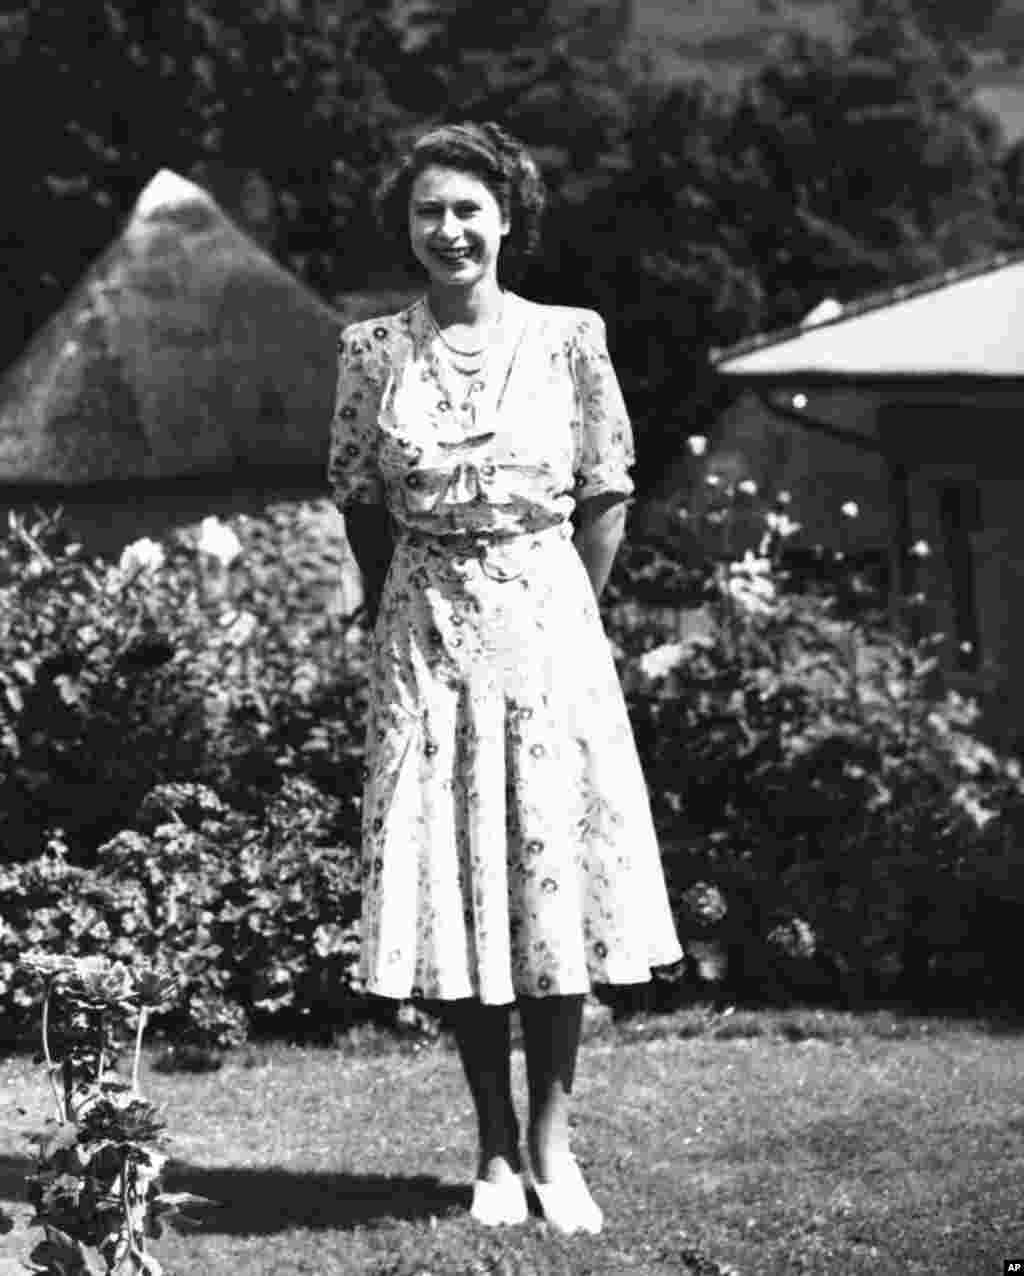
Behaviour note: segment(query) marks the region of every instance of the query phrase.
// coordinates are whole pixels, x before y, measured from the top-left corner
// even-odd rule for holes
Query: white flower
[[[953,802],[972,818],[979,829],[983,829],[992,819],[997,818],[997,812],[987,808],[974,796],[966,785],[959,785],[952,796]]]
[[[743,492],[744,494],[752,496],[757,494],[758,488],[756,482],[750,479],[747,479],[740,482],[738,486],[739,491]]]
[[[802,524],[791,520],[787,514],[777,514],[770,511],[765,517],[766,524],[769,530],[783,539],[790,537],[802,528]]]
[[[910,549],[910,554],[920,558],[925,558],[930,556],[932,551],[927,541],[919,538]]]
[[[230,644],[237,647],[245,646],[252,638],[258,626],[258,622],[255,615],[247,611],[229,613],[222,622],[226,630],[225,637]]]
[[[743,560],[735,561],[729,565],[730,574],[734,575],[745,574],[751,576],[770,576],[772,568],[771,560],[766,557],[758,557],[749,549],[745,551]]]
[[[665,676],[680,663],[685,653],[684,645],[678,641],[661,645],[646,652],[640,657],[639,664],[642,673],[647,677],[653,679]]]
[[[806,395],[802,393],[798,393],[793,396],[792,401],[792,405],[795,409],[800,410],[804,409],[807,406],[808,400]]]
[[[787,490],[782,490],[777,495],[776,499],[778,504],[785,506],[790,504],[792,500],[792,494]]]
[[[200,552],[218,560],[226,568],[243,552],[241,542],[231,528],[214,516],[208,516],[202,520],[197,546]]]
[[[142,572],[150,572],[158,570],[165,563],[165,552],[159,543],[147,537],[143,537],[125,547],[119,559],[119,570],[126,577],[131,578]]]
[[[705,481],[708,486],[714,488],[720,486],[722,481],[719,475],[715,474],[711,474],[706,477]]]
[[[854,501],[847,501],[842,505],[841,510],[842,514],[851,519],[859,517],[859,505]]]
[[[926,721],[938,735],[948,737],[950,734],[950,728],[949,724],[942,715],[935,712],[931,712],[926,716]]]
[[[747,611],[759,614],[770,614],[777,599],[776,585],[771,575],[771,563],[769,559],[755,556],[752,551],[747,550],[742,561],[731,563],[726,588],[729,595]]]
[[[698,457],[703,456],[707,450],[708,440],[706,436],[700,435],[691,435],[687,441],[687,445],[690,452],[693,456]]]
[[[731,580],[728,585],[728,593],[745,610],[754,614],[767,615],[771,614],[776,595],[773,583],[766,581],[751,581],[740,578]]]

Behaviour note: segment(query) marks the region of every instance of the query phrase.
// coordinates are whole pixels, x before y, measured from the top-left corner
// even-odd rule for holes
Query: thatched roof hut
[[[252,466],[316,466],[324,462],[334,386],[336,336],[342,318],[230,222],[205,190],[163,169],[142,193],[121,235],[89,269],[64,306],[35,337],[20,360],[0,379],[0,483],[76,486],[111,480],[156,479]]]
[[[391,280],[385,288],[343,295],[328,306],[235,225],[206,189],[164,169],[145,187],[121,235],[89,269],[65,303],[0,380],[0,512],[62,508],[64,528],[91,554],[114,555],[138,535],[160,536],[209,515],[259,514],[274,501],[293,502],[327,496],[326,458],[334,395],[337,333],[345,323],[399,309],[414,295]],[[324,512],[322,534],[344,546],[342,522]],[[344,572],[349,592],[358,589],[358,574],[351,563]]]

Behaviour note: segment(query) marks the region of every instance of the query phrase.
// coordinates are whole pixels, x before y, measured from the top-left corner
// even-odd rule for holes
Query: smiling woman
[[[412,251],[430,277],[432,302],[430,316],[454,370],[464,376],[478,375],[483,369],[483,358],[503,317],[504,299],[499,300],[495,324],[478,320],[487,308],[483,294],[474,315],[464,311],[464,300],[469,289],[476,287],[482,295],[497,278],[497,265],[502,242],[510,230],[508,217],[487,185],[469,174],[433,165],[419,174],[413,183],[409,204],[409,234]]]
[[[593,983],[643,983],[655,967],[680,960],[646,789],[598,602],[620,544],[634,452],[629,418],[606,348],[603,321],[592,311],[531,303],[506,286],[536,242],[544,186],[525,148],[494,124],[439,127],[418,140],[382,193],[382,223],[403,240],[426,275],[426,295],[399,313],[348,326],[342,334],[329,475],[375,612],[363,814],[362,976],[371,995],[440,1001],[450,1018],[478,1116],[479,1156],[471,1213],[483,1224],[524,1222],[527,1212],[510,1075],[510,1009],[518,1003],[526,1050],[531,1109],[526,1143],[532,1183],[549,1224],[562,1232],[599,1231],[603,1217],[570,1150],[568,1114],[586,992]]]
[[[497,263],[502,240],[509,232],[508,218],[487,186],[471,175],[438,166],[432,166],[417,176],[411,192],[409,221],[411,246],[414,254],[440,289],[450,286],[453,271],[461,288],[498,271]]]
[[[499,274],[504,285],[515,285],[540,242],[540,231],[546,196],[543,180],[530,154],[496,125],[449,125],[425,134],[382,183],[377,195],[378,224],[397,254],[418,261],[412,243],[410,220],[412,187],[428,166],[473,178],[487,188],[509,230],[502,239]]]

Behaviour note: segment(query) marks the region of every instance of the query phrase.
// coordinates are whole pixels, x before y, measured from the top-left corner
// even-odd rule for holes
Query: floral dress
[[[484,376],[467,383],[453,376],[423,300],[395,315],[353,324],[342,332],[329,475],[336,504],[387,502],[397,540],[374,629],[363,807],[363,896],[360,970],[367,992],[387,997],[470,998],[501,1005],[524,995],[583,994],[593,983],[645,983],[652,968],[680,960],[649,803],[622,692],[589,577],[571,539],[574,502],[600,492],[632,493],[633,434],[607,352],[603,322],[595,312],[535,304],[506,293],[504,333]]]

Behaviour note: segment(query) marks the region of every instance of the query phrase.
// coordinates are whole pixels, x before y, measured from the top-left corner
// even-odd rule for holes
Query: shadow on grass
[[[188,1192],[207,1199],[207,1203],[185,1206],[179,1230],[201,1233],[248,1235],[270,1234],[296,1227],[308,1229],[346,1229],[384,1219],[414,1220],[443,1215],[453,1210],[468,1210],[471,1203],[471,1188],[447,1184],[432,1176],[382,1176],[316,1172],[297,1173],[277,1168],[207,1168],[171,1161],[164,1175],[167,1192]]]
[[[270,1234],[297,1227],[308,1229],[346,1229],[380,1220],[412,1220],[443,1216],[451,1211],[468,1211],[471,1201],[470,1187],[442,1183],[436,1176],[381,1176],[340,1173],[295,1173],[282,1169],[208,1168],[172,1161],[163,1174],[167,1192],[190,1192],[206,1200],[185,1207],[182,1217],[172,1226],[181,1231],[238,1235]],[[35,1164],[30,1158],[0,1155],[0,1203],[25,1202],[25,1178]],[[0,1208],[0,1222],[6,1216]]]

